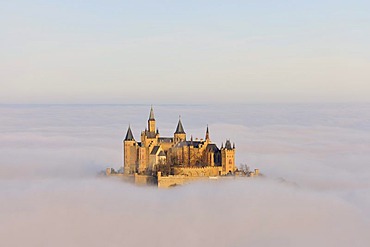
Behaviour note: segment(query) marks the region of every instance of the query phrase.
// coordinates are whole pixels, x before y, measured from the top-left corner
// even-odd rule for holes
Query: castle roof
[[[232,150],[232,146],[230,140],[227,140],[225,144],[225,149],[230,150]]]
[[[173,138],[169,137],[159,137],[158,140],[158,142],[163,143],[172,143],[173,142]]]
[[[149,118],[149,120],[155,120],[154,115],[153,107],[151,107]]]
[[[181,119],[179,119],[178,124],[176,129],[175,134],[185,134],[185,132],[182,124]]]
[[[127,131],[126,136],[124,140],[127,141],[134,141],[135,140],[132,133],[130,126],[129,127]]]
[[[174,146],[176,147],[191,146],[195,148],[199,148],[200,146],[204,144],[204,141],[183,141],[178,143]]]
[[[208,144],[206,148],[207,153],[208,152],[212,152],[214,153],[219,152],[219,150],[216,144]]]
[[[146,137],[151,138],[155,138],[157,134],[156,132],[152,132],[146,131],[145,133]]]
[[[158,151],[160,148],[160,146],[154,146],[151,153],[149,154],[153,155],[156,155]]]

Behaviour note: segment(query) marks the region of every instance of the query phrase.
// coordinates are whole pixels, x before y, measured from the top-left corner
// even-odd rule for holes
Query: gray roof
[[[219,152],[219,150],[216,144],[208,144],[206,148],[207,153],[208,152],[212,152],[214,153]]]
[[[167,155],[163,152],[165,151],[159,151],[161,152],[157,155],[160,156],[165,156]]]
[[[154,132],[150,132],[148,131],[145,133],[146,137],[151,138],[155,138],[156,137],[156,133]]]
[[[160,146],[154,146],[151,153],[149,154],[153,155],[156,155],[158,151],[160,148]]]
[[[203,142],[205,141],[189,141],[189,146],[194,146],[192,147],[198,148],[205,143]]]
[[[225,148],[228,150],[232,150],[232,146],[230,140],[227,140],[225,144]]]
[[[174,146],[176,147],[179,147],[188,146],[188,142],[187,141],[183,141],[178,143]]]
[[[126,136],[124,140],[126,141],[130,141],[135,140],[132,133],[130,126],[128,127],[130,128],[128,128]]]
[[[194,148],[199,148],[200,145],[204,144],[204,141],[183,141],[178,143],[174,146],[176,147],[191,146],[196,147]]]
[[[182,124],[181,119],[179,119],[177,127],[175,133],[180,134],[178,133],[185,134],[185,132]]]
[[[173,142],[173,138],[169,137],[159,137],[158,140],[160,143],[172,143]]]
[[[149,120],[155,120],[154,115],[153,107],[151,107],[149,118]]]

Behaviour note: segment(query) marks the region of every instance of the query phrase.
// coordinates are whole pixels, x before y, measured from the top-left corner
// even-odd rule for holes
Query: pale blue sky
[[[364,1],[177,1],[15,1],[0,2],[0,103],[156,103],[213,102],[267,102],[368,101],[370,96],[370,2]]]

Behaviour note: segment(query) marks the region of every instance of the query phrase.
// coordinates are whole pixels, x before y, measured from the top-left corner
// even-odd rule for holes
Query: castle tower
[[[127,174],[134,173],[136,172],[137,158],[137,143],[134,138],[131,130],[130,125],[127,131],[126,136],[123,142],[123,148],[124,158],[123,156],[124,164],[124,173]]]
[[[178,124],[176,130],[174,134],[174,143],[183,142],[181,141],[186,141],[186,134],[183,127],[180,117],[179,118]]]
[[[221,158],[222,172],[224,175],[227,174],[233,174],[235,170],[235,143],[232,147],[230,140],[227,140],[224,148],[222,144],[221,151]]]
[[[155,132],[156,130],[156,120],[155,122],[153,107],[151,107],[148,121],[148,131],[151,132]]]

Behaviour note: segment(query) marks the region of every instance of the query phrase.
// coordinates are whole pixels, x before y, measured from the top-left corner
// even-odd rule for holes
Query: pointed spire
[[[132,133],[130,125],[129,125],[126,135],[126,136],[124,140],[127,141],[134,141],[135,140]]]
[[[205,140],[208,140],[209,142],[210,138],[209,135],[209,131],[208,124],[207,125],[206,133]]]
[[[185,134],[185,133],[181,120],[181,116],[179,116],[179,119],[178,124],[176,129],[175,134],[181,134],[179,133],[184,134]]]
[[[154,115],[154,113],[153,106],[151,106],[149,118],[149,120],[155,120]]]

